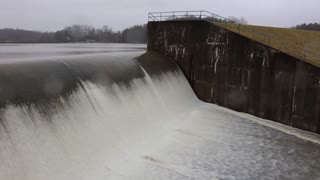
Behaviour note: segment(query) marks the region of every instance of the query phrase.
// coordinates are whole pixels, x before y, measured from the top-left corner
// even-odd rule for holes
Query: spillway
[[[316,135],[209,104],[199,101],[179,68],[174,62],[162,55],[154,52],[144,52],[140,49],[130,50],[123,48],[120,52],[96,49],[89,52],[87,50],[81,53],[57,53],[55,49],[47,53],[39,53],[34,57],[13,58],[8,54],[1,58],[11,62],[1,61],[0,68],[0,123],[0,179],[13,180],[81,180],[133,179],[320,179],[320,137]]]

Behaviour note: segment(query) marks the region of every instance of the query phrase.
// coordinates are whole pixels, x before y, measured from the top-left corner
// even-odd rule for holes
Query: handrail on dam
[[[228,19],[213,13],[207,11],[201,10],[197,10],[199,11],[177,11],[157,12],[152,12],[148,13],[148,21],[159,21],[178,20],[195,20],[199,19],[212,21],[213,19],[215,23],[216,22],[232,22],[232,21]]]
[[[316,51],[313,51],[302,46],[285,40],[279,36],[257,29],[252,26],[248,26],[231,20],[222,16],[203,10],[198,10],[196,11],[178,11],[156,12],[152,12],[148,13],[148,22],[159,21],[187,20],[204,20],[215,24],[242,35],[253,39],[264,44],[269,46],[275,48],[280,51],[320,67],[320,53]]]

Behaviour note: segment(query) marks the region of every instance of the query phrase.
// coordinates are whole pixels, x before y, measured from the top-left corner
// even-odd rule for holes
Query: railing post
[[[254,39],[255,31],[254,27],[252,31],[253,35],[253,39]]]
[[[271,35],[269,33],[269,47],[271,43]]]
[[[200,19],[202,19],[202,11],[200,11]]]
[[[160,12],[160,22],[162,19],[162,12]]]
[[[173,21],[175,19],[174,10],[173,12]]]
[[[304,49],[304,57],[306,60],[307,52],[306,54],[306,49]]]

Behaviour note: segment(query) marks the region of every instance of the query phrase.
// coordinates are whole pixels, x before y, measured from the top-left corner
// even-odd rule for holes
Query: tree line
[[[213,17],[199,16],[195,15],[191,15],[185,14],[185,15],[174,17],[176,16],[168,17],[167,16],[167,20],[171,21],[182,20],[199,20],[199,19],[212,21],[215,22],[220,22],[224,23],[225,22],[229,23],[244,24],[248,24],[248,21],[243,17],[241,17],[229,16],[228,19],[217,18]]]
[[[106,25],[101,28],[95,28],[91,26],[85,25],[75,25],[69,26],[61,30],[54,32],[45,32],[31,31],[20,29],[14,29],[10,28],[0,29],[0,43],[57,43],[80,42],[94,42],[117,43],[147,43],[147,29],[145,24],[143,25],[137,25],[127,28],[122,31],[114,31]]]
[[[320,31],[320,24],[318,23],[308,23],[310,24],[302,23],[304,24],[296,25],[294,28],[298,29],[307,30]]]
[[[142,25],[137,25],[127,28],[122,31],[114,31],[106,25],[101,28],[95,28],[91,26],[85,25],[75,25],[69,26],[61,30],[54,32],[45,32],[31,31],[20,29],[14,29],[10,28],[0,29],[0,43],[57,43],[80,42],[93,42],[116,43],[147,43],[147,29],[146,24]],[[320,23],[310,23],[308,24],[304,23],[295,26],[292,28],[298,29],[320,31]],[[243,24],[247,24],[246,19],[242,18],[228,17],[235,22]]]

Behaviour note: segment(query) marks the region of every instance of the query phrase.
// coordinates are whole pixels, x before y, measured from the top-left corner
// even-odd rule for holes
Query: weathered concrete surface
[[[257,42],[204,21],[166,21],[162,22],[148,22],[148,51],[157,51],[175,60],[180,66],[199,98],[204,101],[218,104],[235,110],[252,114],[256,116],[276,121],[288,125],[313,132],[320,133],[320,69],[314,66],[301,61]]]

